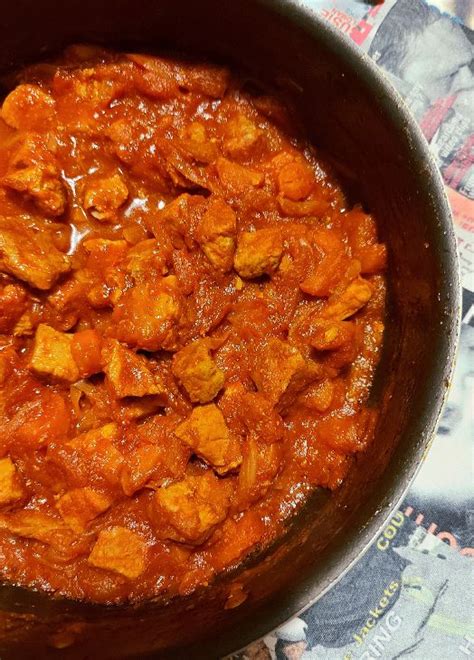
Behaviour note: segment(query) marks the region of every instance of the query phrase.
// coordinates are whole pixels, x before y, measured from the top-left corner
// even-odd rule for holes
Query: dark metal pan
[[[105,658],[132,657],[211,658],[231,652],[272,629],[318,598],[346,571],[378,533],[402,497],[428,449],[449,384],[459,325],[459,289],[455,239],[443,185],[421,133],[396,93],[366,56],[313,14],[289,0],[34,0],[18,0],[4,4],[1,19],[0,69],[5,72],[26,62],[38,60],[72,42],[98,42],[117,47],[156,51],[167,48],[223,59],[249,71],[255,78],[291,94],[311,139],[342,166],[348,185],[379,220],[381,234],[390,251],[390,297],[385,351],[376,381],[382,409],[375,443],[357,462],[342,488],[330,498],[317,494],[295,518],[286,535],[272,550],[257,554],[233,576],[225,576],[202,592],[166,605],[150,603],[138,608],[93,606],[53,599],[38,593],[6,586],[0,588],[1,658]],[[249,593],[244,603],[233,609],[225,609],[231,579],[237,579]]]

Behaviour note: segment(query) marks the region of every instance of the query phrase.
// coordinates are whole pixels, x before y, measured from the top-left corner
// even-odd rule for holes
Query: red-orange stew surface
[[[75,45],[57,61],[24,69],[0,110],[0,576],[9,582],[95,602],[121,602],[186,594],[273,541],[315,487],[338,488],[355,457],[372,440],[377,412],[366,403],[381,346],[383,330],[386,248],[378,241],[375,220],[358,206],[351,207],[327,165],[298,133],[285,106],[273,97],[250,91],[245,80],[218,66],[137,54],[117,54]]]

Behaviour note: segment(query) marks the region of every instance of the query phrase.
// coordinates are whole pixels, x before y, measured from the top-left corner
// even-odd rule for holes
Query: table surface
[[[301,615],[234,656],[233,660],[289,659],[294,660],[393,660],[409,656],[410,660],[443,660],[474,657],[473,559],[474,551],[473,441],[474,433],[474,0],[302,0],[301,4],[310,8],[347,34],[381,66],[404,98],[424,132],[443,177],[453,212],[460,254],[463,290],[463,316],[459,355],[449,399],[431,448],[392,525],[376,540],[366,554],[332,590]]]

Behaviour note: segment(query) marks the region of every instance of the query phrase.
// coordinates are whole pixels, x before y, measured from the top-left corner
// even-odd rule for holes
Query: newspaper
[[[473,51],[474,47],[474,0],[386,0],[382,2],[367,2],[360,0],[306,0],[306,4],[347,35],[370,55],[385,72],[403,97],[419,124],[432,149],[432,153],[444,179],[453,209],[454,218],[459,235],[459,246],[462,264],[463,287],[474,291],[474,81]]]
[[[460,254],[463,295],[463,317],[459,354],[449,399],[432,447],[402,506],[366,554],[334,588],[303,614],[234,656],[233,660],[392,660],[409,656],[411,660],[443,660],[474,657],[474,562],[474,478],[472,445],[474,431],[474,0],[302,0],[305,4],[346,34],[372,57],[387,74],[417,119],[442,174],[453,213]]]

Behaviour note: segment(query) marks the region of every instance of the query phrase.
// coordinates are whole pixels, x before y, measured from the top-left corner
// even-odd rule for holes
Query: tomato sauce
[[[219,66],[139,54],[118,54],[87,46],[71,46],[57,61],[31,66],[20,73],[0,112],[0,572],[5,581],[78,599],[112,603],[188,593],[275,539],[314,488],[338,489],[355,457],[372,441],[377,411],[366,404],[383,336],[386,249],[378,240],[375,220],[358,206],[351,207],[331,169],[297,130],[288,109],[276,98],[250,90],[244,79]]]

